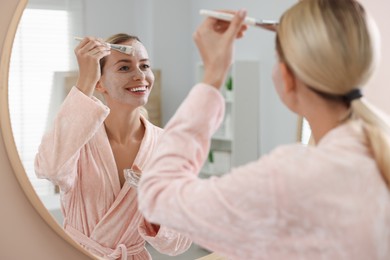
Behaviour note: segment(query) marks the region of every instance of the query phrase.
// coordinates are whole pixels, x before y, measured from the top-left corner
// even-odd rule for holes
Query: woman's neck
[[[309,123],[315,143],[319,143],[319,142],[328,132],[344,123],[349,119],[350,111],[343,103],[336,104],[332,102],[325,105],[319,105],[306,116],[306,118]]]
[[[322,97],[305,86],[303,86],[301,90],[302,96],[300,100],[300,105],[299,110],[303,113],[301,113],[309,123],[311,129],[313,140],[314,138],[315,143],[319,143],[320,141],[328,132],[344,123],[349,119],[350,115],[350,110],[348,106],[340,100],[330,100]]]
[[[110,142],[114,142],[120,144],[124,144],[130,142],[142,140],[144,133],[145,129],[141,121],[140,113],[138,108],[132,110],[128,110],[111,108],[110,113],[104,122],[108,137],[110,140]]]

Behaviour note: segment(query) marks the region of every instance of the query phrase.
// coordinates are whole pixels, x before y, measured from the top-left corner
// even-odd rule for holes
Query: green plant
[[[233,87],[233,85],[232,76],[229,76],[225,84],[225,86],[228,91],[232,91]]]
[[[213,152],[214,151],[210,150],[208,156],[208,161],[211,163],[215,162],[214,161]]]

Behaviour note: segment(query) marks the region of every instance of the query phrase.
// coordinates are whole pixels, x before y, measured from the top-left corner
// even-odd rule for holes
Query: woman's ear
[[[105,89],[102,85],[101,86],[100,80],[96,83],[95,90],[102,94],[107,91]]]
[[[284,90],[286,93],[297,90],[296,89],[296,81],[294,73],[291,70],[284,62],[279,62],[279,67],[281,74],[282,79],[284,83]]]

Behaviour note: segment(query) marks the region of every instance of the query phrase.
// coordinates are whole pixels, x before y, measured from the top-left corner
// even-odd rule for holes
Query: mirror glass
[[[66,93],[65,84],[76,76],[74,61],[72,61],[72,45],[70,33],[77,30],[77,15],[76,5],[82,6],[74,1],[75,6],[70,6],[68,1],[55,1],[47,3],[43,1],[29,2],[24,12],[18,27],[13,46],[10,64],[9,83],[9,100],[11,123],[16,145],[25,170],[37,193],[49,207],[58,208],[54,198],[50,200],[53,194],[57,194],[58,190],[48,181],[36,178],[34,171],[34,158],[43,133],[50,124]]]
[[[11,55],[9,79],[9,102],[11,125],[17,149],[26,172],[35,190],[48,210],[62,227],[63,221],[60,205],[60,190],[47,180],[37,178],[34,171],[34,159],[43,134],[52,124],[54,117],[58,111],[61,104],[71,88],[77,80],[77,63],[73,50],[78,42],[74,40],[75,36],[85,36],[86,19],[82,16],[89,13],[86,9],[89,1],[69,0],[30,0],[21,18],[15,38]],[[159,86],[160,70],[154,70],[156,78],[153,93],[149,100],[152,105],[148,108],[151,121],[157,125],[161,125],[161,119],[159,105]],[[188,252],[180,256],[170,257],[160,254],[149,246],[148,250],[152,255],[153,259],[194,259],[209,254],[209,252],[193,244]],[[103,33],[98,35],[88,34],[103,38],[108,36]],[[115,28],[111,28],[111,35],[118,32]],[[130,29],[126,31],[132,33]]]
[[[50,211],[61,223],[61,214],[59,206],[58,190],[53,184],[46,180],[36,178],[34,171],[34,160],[42,135],[51,124],[52,120],[67,92],[67,87],[74,81],[77,76],[75,61],[73,57],[73,43],[71,35],[80,33],[80,29],[77,25],[81,20],[82,2],[76,1],[39,1],[29,1],[20,21],[13,45],[10,64],[9,83],[9,101],[11,124],[17,149],[26,172],[35,190]]]

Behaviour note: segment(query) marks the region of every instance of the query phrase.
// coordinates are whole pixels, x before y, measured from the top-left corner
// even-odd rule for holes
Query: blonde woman
[[[142,113],[143,109],[153,88],[154,78],[147,51],[137,37],[125,34],[118,34],[107,39],[109,43],[129,45],[133,47],[133,54],[129,55],[113,50],[101,40],[87,36],[75,49],[80,71],[77,83],[66,98],[56,118],[52,129],[45,134],[36,157],[35,166],[36,172],[39,177],[48,179],[59,186],[61,190],[61,204],[64,217],[64,229],[72,238],[94,254],[108,259],[137,260],[152,259],[145,247],[145,240],[163,254],[176,255],[189,249],[191,241],[173,230],[146,221],[138,210],[137,189],[125,181],[124,169],[131,169],[141,172],[153,152],[163,130],[150,123]],[[105,105],[93,96],[94,89],[103,95]]]
[[[306,118],[311,127],[316,146],[296,144],[282,146],[253,162],[233,169],[222,177],[203,180],[196,177],[207,155],[211,136],[221,122],[224,112],[224,102],[218,88],[224,80],[228,68],[232,61],[233,40],[242,34],[242,23],[245,12],[239,11],[227,29],[224,22],[209,18],[196,30],[194,37],[205,66],[203,82],[195,86],[168,124],[153,157],[149,162],[140,181],[139,192],[140,209],[149,221],[166,225],[188,235],[197,243],[230,259],[323,259],[385,260],[390,259],[390,178],[389,123],[367,104],[361,90],[374,71],[377,55],[374,23],[356,0],[302,0],[285,12],[276,31],[276,50],[279,58],[275,66],[273,78],[276,89],[283,103],[292,111]]]

